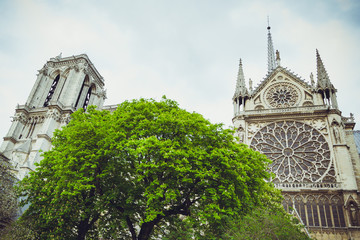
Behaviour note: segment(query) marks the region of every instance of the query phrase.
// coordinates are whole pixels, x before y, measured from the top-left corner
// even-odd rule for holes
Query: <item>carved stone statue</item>
[[[243,143],[244,141],[244,130],[242,126],[241,125],[238,129],[237,134],[240,142]]]
[[[352,113],[350,113],[350,120],[354,121],[355,119],[354,118],[354,114]]]
[[[333,131],[336,143],[340,143],[341,141],[341,137],[339,129],[337,125],[334,125],[333,127]]]
[[[280,60],[280,54],[278,50],[276,50],[276,60]]]
[[[310,74],[311,85],[314,89],[315,83],[313,73]]]
[[[358,213],[357,206],[353,203],[355,202],[351,202],[349,206],[349,214],[352,227],[353,226],[357,226],[359,225],[358,218]]]

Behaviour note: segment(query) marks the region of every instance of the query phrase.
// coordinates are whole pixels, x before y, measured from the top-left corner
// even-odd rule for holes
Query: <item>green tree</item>
[[[54,132],[53,149],[45,153],[37,169],[21,182],[19,190],[26,199],[23,204],[32,203],[22,217],[22,221],[31,219],[38,239],[81,239],[88,238],[125,239],[142,240],[163,237],[171,231],[174,223],[183,222],[194,226],[193,237],[206,239],[211,232],[215,238],[221,234],[218,227],[226,216],[244,216],[255,208],[269,202],[279,201],[279,193],[266,180],[271,176],[266,170],[269,160],[264,156],[235,141],[232,130],[226,129],[220,124],[212,124],[198,113],[190,113],[180,108],[176,102],[164,98],[159,102],[143,99],[123,102],[113,113],[105,111],[97,111],[91,106],[86,114],[80,111],[73,114],[70,123],[60,131]]]
[[[241,218],[237,219],[237,221],[230,221],[224,229],[224,234],[222,237],[223,240],[231,239],[232,240],[286,240],[290,239],[295,240],[310,240],[311,238],[307,236],[307,235],[302,227],[299,223],[298,219],[286,213],[283,208],[278,208],[274,209],[268,208],[266,209],[262,208],[258,208]]]
[[[10,164],[5,157],[0,155],[0,234],[6,230],[5,228],[14,221],[17,213],[17,202],[15,192],[13,188],[15,178],[10,171]]]

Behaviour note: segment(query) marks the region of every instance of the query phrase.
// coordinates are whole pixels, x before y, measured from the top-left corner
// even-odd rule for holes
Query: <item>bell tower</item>
[[[21,179],[30,171],[35,169],[34,163],[38,162],[42,159],[38,150],[46,151],[51,148],[51,140],[54,130],[60,128],[68,123],[70,119],[70,114],[82,107],[85,111],[89,105],[95,105],[99,108],[102,108],[106,95],[104,88],[104,80],[86,54],[62,58],[61,55],[50,59],[38,72],[36,81],[26,102],[24,105],[17,105],[10,129],[5,137],[0,149],[0,154],[8,159],[13,165],[16,176]]]

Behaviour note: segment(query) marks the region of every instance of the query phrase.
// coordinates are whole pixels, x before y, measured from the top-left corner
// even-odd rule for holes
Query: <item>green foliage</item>
[[[192,234],[197,238],[206,238],[207,232],[219,237],[221,224],[226,216],[244,216],[256,207],[263,206],[272,202],[279,202],[280,194],[266,181],[271,175],[265,171],[269,161],[266,157],[242,145],[236,143],[231,130],[223,128],[221,124],[212,124],[198,113],[191,113],[179,108],[176,102],[164,98],[159,102],[143,99],[123,102],[113,113],[105,111],[98,111],[93,107],[89,107],[88,112],[79,111],[73,114],[70,123],[60,131],[54,132],[53,149],[45,154],[37,169],[24,179],[19,186],[19,191],[26,200],[21,204],[32,203],[20,221],[31,220],[38,239],[78,239],[102,237],[108,239],[140,239],[161,238],[173,230],[174,224],[179,223],[194,227]]]
[[[0,232],[0,239],[3,240],[18,240],[22,239],[31,240],[37,240],[40,238],[37,238],[35,233],[32,230],[32,221],[26,221],[18,222],[14,221],[8,225],[4,231]]]
[[[13,187],[14,182],[15,178],[10,171],[10,164],[5,160],[0,157],[0,234],[5,231],[7,226],[12,223],[12,222],[16,216],[17,212],[17,202],[15,193]]]
[[[300,225],[298,220],[292,216],[288,214],[282,209],[266,209],[260,208],[255,210],[249,214],[241,218],[236,221],[229,222],[225,229],[222,239],[241,240],[285,240],[291,239],[294,240],[310,240],[310,239]]]

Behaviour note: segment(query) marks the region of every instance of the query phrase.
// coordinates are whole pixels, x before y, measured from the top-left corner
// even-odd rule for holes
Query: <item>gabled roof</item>
[[[280,66],[279,66],[271,72],[267,74],[265,78],[263,80],[254,90],[251,94],[251,96],[254,96],[262,90],[265,86],[277,73],[281,72],[287,75],[291,78],[293,79],[302,86],[310,91],[312,90],[312,87],[303,79],[299,76],[288,69]]]

